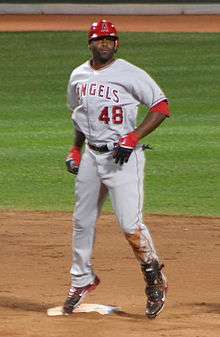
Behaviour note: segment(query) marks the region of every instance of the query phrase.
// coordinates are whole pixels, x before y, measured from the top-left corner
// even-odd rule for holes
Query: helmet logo
[[[102,22],[102,24],[101,31],[104,32],[108,32],[108,26],[106,22]]]
[[[89,42],[93,39],[101,38],[103,37],[110,36],[114,37],[115,40],[119,39],[118,38],[117,32],[115,27],[111,22],[104,20],[100,20],[100,21],[93,23],[90,28],[88,32],[88,38]]]

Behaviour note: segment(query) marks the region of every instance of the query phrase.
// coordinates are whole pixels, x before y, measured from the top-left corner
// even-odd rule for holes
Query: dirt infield
[[[169,290],[166,308],[157,320],[149,321],[144,315],[145,300],[143,279],[133,255],[112,215],[103,215],[98,222],[96,243],[93,261],[97,273],[101,279],[101,284],[94,293],[87,298],[86,302],[115,305],[122,307],[122,312],[116,315],[102,316],[98,314],[78,314],[68,317],[47,317],[46,312],[47,308],[62,304],[69,287],[69,269],[71,262],[71,213],[26,212],[0,211],[1,262],[0,267],[0,337],[61,337],[124,337],[128,336],[139,337],[147,336],[156,337],[218,337],[220,332],[220,292],[219,281],[220,259],[220,237],[219,218],[160,216],[146,216],[145,220],[152,232],[157,248],[164,261],[169,282]],[[109,17],[118,27],[120,31],[185,31],[189,32],[220,31],[220,16],[200,16],[140,17]],[[0,31],[59,30],[87,30],[90,23],[98,17],[35,15],[29,16],[2,15],[0,19]]]
[[[117,27],[119,31],[159,32],[220,32],[220,15],[173,15],[171,16],[105,16],[105,18],[113,22]],[[69,31],[77,30],[82,31],[87,31],[91,22],[98,20],[101,16],[85,16],[79,15],[75,16],[71,15],[0,15],[0,31]]]
[[[138,337],[148,336],[179,337],[218,337],[220,332],[219,275],[219,219],[209,218],[172,217],[166,216],[146,216],[145,220],[151,230],[160,253],[164,260],[169,281],[169,294],[166,308],[157,320],[149,321],[144,315],[145,300],[144,293],[144,284],[135,259],[116,222],[115,218],[110,215],[103,215],[98,222],[96,243],[93,262],[97,273],[101,279],[101,283],[97,290],[87,298],[86,303],[94,303],[115,305],[122,307],[122,312],[117,315],[102,316],[96,313],[78,314],[68,317],[49,317],[45,314],[47,308],[62,304],[69,288],[69,268],[71,261],[71,213],[55,213],[5,212],[1,211],[0,216],[1,257],[0,274],[0,336],[44,337],[74,336],[81,337],[110,337],[114,336],[121,337],[131,336]]]

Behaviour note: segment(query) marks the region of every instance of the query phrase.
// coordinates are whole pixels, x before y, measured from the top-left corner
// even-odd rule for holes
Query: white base
[[[81,304],[81,305],[75,309],[73,313],[81,313],[96,312],[103,315],[110,314],[117,312],[121,310],[121,308],[117,307],[109,306],[98,304],[85,304]],[[61,306],[56,306],[58,307],[49,308],[47,311],[47,315],[50,316],[55,316],[68,315],[63,312],[63,307]]]

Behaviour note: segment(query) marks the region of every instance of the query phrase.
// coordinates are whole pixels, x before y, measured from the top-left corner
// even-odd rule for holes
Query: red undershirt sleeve
[[[169,117],[171,114],[171,113],[168,101],[166,100],[164,100],[160,102],[151,108],[150,107],[150,112],[158,112],[165,115],[165,116]]]

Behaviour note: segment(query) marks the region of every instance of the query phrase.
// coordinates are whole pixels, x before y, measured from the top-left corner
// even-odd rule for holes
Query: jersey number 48
[[[121,106],[113,106],[112,108],[106,107],[104,107],[100,114],[98,119],[106,124],[108,124],[112,122],[114,124],[122,124],[123,122],[123,111]]]

